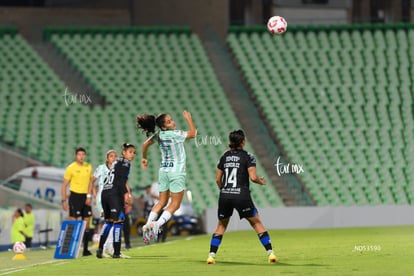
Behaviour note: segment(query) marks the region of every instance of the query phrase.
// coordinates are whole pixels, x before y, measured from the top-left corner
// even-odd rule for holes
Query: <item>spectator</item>
[[[25,229],[26,238],[25,242],[26,248],[31,248],[32,246],[32,241],[34,234],[35,218],[32,212],[32,205],[29,203],[28,202],[25,206],[25,213],[24,217]]]
[[[16,209],[13,215],[12,220],[11,236],[11,240],[12,244],[13,244],[17,242],[25,242],[26,238],[25,230],[24,217],[23,211],[20,209]]]

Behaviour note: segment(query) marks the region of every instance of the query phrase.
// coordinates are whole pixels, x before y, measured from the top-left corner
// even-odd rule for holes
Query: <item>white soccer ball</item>
[[[17,242],[13,245],[13,249],[14,253],[19,254],[19,253],[23,253],[26,249],[26,247],[24,243],[22,242]]]
[[[267,27],[270,33],[273,34],[280,34],[278,35],[285,33],[287,29],[287,22],[283,17],[279,16],[273,16],[268,20]]]

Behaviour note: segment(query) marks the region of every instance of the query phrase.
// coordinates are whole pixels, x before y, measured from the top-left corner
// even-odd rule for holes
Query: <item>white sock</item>
[[[170,212],[166,211],[164,211],[161,216],[157,221],[156,223],[157,223],[159,227],[166,223],[171,217],[172,216]]]
[[[148,218],[146,225],[147,226],[149,226],[151,222],[157,219],[158,215],[158,213],[151,211]]]
[[[104,245],[104,252],[112,252],[113,250],[113,227],[111,227],[111,228],[106,241]]]

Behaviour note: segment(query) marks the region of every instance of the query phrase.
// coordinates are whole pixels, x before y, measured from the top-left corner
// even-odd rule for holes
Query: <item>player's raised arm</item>
[[[142,155],[141,166],[144,170],[147,169],[148,164],[147,155],[147,151],[149,147],[150,146],[155,143],[154,142],[151,138],[150,136],[142,145]]]
[[[189,130],[188,130],[186,139],[188,139],[195,138],[197,134],[197,130],[196,129],[193,121],[191,115],[191,113],[185,110],[183,112],[183,116],[187,122],[189,126]]]

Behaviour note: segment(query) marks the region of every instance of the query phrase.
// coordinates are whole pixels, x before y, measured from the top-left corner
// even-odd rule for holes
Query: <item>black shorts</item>
[[[219,198],[218,211],[218,219],[225,219],[231,217],[233,213],[233,210],[236,209],[239,214],[240,219],[254,217],[257,213],[258,212],[252,200],[253,199],[231,199]]]
[[[92,215],[92,210],[90,205],[85,204],[87,194],[79,194],[71,191],[70,193],[69,200],[69,216],[72,217],[78,218],[80,217],[84,218],[91,217]]]
[[[102,201],[101,201],[103,209],[104,215],[105,220],[117,221],[121,221],[125,220],[125,213],[124,202],[123,198],[109,194],[102,194]]]

